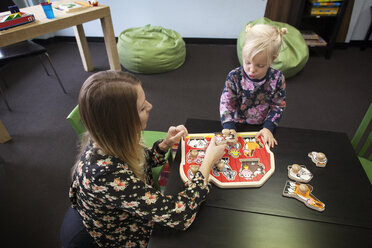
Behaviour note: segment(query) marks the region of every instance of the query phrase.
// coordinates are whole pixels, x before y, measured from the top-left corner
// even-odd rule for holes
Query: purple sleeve
[[[226,80],[225,85],[220,98],[220,119],[222,124],[224,128],[233,129],[235,129],[234,118],[234,116],[237,110],[237,101],[236,78],[233,73],[234,72],[230,72]]]
[[[268,129],[272,132],[279,123],[282,117],[284,109],[285,109],[286,105],[286,89],[285,91],[286,85],[284,75],[281,73],[276,85],[275,91],[270,105],[270,110],[267,116],[263,125],[263,127]]]

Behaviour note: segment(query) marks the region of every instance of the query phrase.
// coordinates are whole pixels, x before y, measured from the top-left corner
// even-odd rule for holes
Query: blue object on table
[[[8,6],[9,11],[13,14],[13,13],[17,13],[20,12],[20,11],[17,5],[11,5],[13,6]]]
[[[41,3],[41,5],[47,18],[49,19],[53,19],[54,17],[54,13],[52,8],[52,4],[51,3],[43,2],[45,3]]]

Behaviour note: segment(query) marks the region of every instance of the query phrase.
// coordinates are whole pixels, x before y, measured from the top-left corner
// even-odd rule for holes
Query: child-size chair
[[[79,106],[77,105],[67,117],[66,119],[67,119],[79,137],[79,140],[83,134],[86,130],[81,120],[81,119],[79,111]],[[156,141],[160,139],[164,139],[167,133],[166,132],[154,131],[149,131],[145,130],[142,135],[143,139],[144,142],[147,147],[152,147],[152,146]],[[160,188],[158,179],[162,170],[164,165],[163,166],[159,166],[152,169],[153,178],[154,184],[153,186],[158,189]],[[170,153],[169,150],[165,157],[168,161]]]
[[[351,142],[353,147],[357,153],[357,155],[368,177],[371,184],[372,184],[372,152],[368,155],[367,151],[370,147],[371,149],[372,137],[372,131],[368,134],[367,130],[368,126],[372,124],[372,103],[371,103],[353,138]]]

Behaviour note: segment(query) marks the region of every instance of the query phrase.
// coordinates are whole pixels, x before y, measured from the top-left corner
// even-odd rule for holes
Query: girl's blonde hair
[[[279,29],[273,26],[266,24],[258,24],[254,25],[248,24],[246,27],[246,34],[244,44],[242,50],[242,59],[248,56],[251,61],[259,52],[265,51],[267,56],[267,62],[271,65],[275,58],[278,56],[280,48],[282,44],[282,35],[288,33],[287,28],[283,28]]]
[[[144,151],[141,142],[141,124],[137,108],[137,94],[138,88],[141,84],[140,80],[131,74],[119,71],[104,71],[93,74],[85,81],[79,93],[79,109],[82,121],[87,130],[88,135],[106,154],[115,156],[127,163],[137,177],[144,181]],[[86,145],[82,145],[83,150]]]

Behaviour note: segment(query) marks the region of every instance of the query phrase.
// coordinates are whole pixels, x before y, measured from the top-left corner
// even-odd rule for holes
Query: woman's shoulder
[[[99,148],[93,145],[95,144],[90,144],[85,151],[81,157],[80,161],[85,168],[85,172],[90,175],[96,177],[101,176],[113,173],[124,173],[130,171],[129,166],[123,161],[119,158],[105,153]]]

